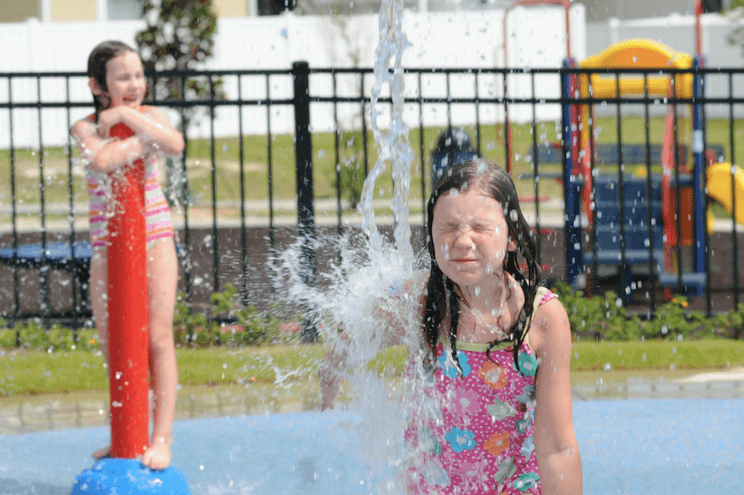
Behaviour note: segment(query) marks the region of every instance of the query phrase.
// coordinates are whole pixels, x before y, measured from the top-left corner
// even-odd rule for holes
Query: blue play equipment
[[[150,494],[157,495],[190,495],[190,490],[186,478],[181,470],[170,466],[163,470],[156,471],[143,467],[139,460],[118,458],[104,458],[95,463],[93,467],[80,473],[70,495],[95,495],[99,494],[136,495]]]
[[[630,40],[616,45],[580,64],[584,68],[597,69],[597,73],[565,74],[563,82],[563,147],[538,149],[538,159],[540,163],[562,162],[566,219],[566,260],[570,284],[577,285],[582,274],[597,275],[590,267],[609,266],[618,267],[619,283],[618,292],[628,301],[635,287],[632,281],[635,272],[645,271],[662,286],[674,287],[686,293],[702,294],[707,284],[706,233],[706,150],[718,157],[724,155],[722,146],[706,146],[702,104],[696,103],[703,96],[704,76],[700,73],[623,79],[602,74],[601,68],[651,68],[665,66],[664,60],[682,61],[696,69],[704,64],[700,58],[684,57],[659,43],[643,40]],[[670,108],[663,144],[597,144],[593,142],[590,107],[585,103],[572,103],[575,98],[615,98],[619,95],[638,94],[669,96],[671,90],[678,98],[692,98],[692,168],[684,168],[688,148],[681,146],[675,151],[675,119]],[[677,264],[680,246],[690,247],[692,254],[692,269],[685,271]],[[618,165],[618,174],[598,173],[593,164]],[[662,164],[664,174],[648,174],[650,164]],[[563,63],[566,68],[576,67],[575,61],[568,59]],[[634,174],[627,165],[644,165]],[[590,231],[582,221],[582,213],[589,221]],[[676,80],[672,90],[671,78]],[[589,93],[589,79],[593,89]]]
[[[388,481],[396,476],[397,459],[370,465],[369,451],[361,424],[371,416],[352,411],[326,411],[186,420],[174,422],[174,436],[178,439],[173,451],[173,462],[182,468],[193,492],[201,494],[301,495],[362,495],[385,492]],[[739,494],[744,483],[744,424],[741,420],[744,398],[725,399],[685,399],[573,400],[573,415],[584,473],[584,494],[610,494],[696,495],[700,493]],[[55,495],[68,493],[75,477],[82,469],[90,467],[90,452],[108,438],[108,428],[103,427],[61,430],[0,436],[0,495],[23,494]],[[732,395],[741,394],[731,385]]]
[[[473,148],[470,136],[463,128],[451,128],[442,132],[438,139],[437,146],[432,155],[432,185],[443,174],[447,167],[477,157],[477,151]]]

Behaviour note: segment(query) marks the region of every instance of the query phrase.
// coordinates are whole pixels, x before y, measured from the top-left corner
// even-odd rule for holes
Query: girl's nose
[[[466,249],[474,249],[474,244],[470,235],[470,231],[467,229],[460,228],[462,229],[458,229],[454,243],[455,247]]]

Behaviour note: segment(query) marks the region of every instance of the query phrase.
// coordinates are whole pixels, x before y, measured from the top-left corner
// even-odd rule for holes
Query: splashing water
[[[385,171],[387,162],[392,164],[394,187],[392,207],[396,224],[394,234],[397,252],[409,265],[413,259],[413,253],[410,242],[410,228],[408,220],[408,200],[411,178],[410,168],[414,157],[413,151],[408,142],[408,130],[403,121],[405,80],[401,63],[404,50],[410,45],[402,31],[402,19],[403,3],[398,0],[384,0],[381,7],[379,19],[379,42],[376,51],[376,61],[374,69],[375,81],[372,90],[370,117],[374,137],[378,150],[378,158],[365,182],[358,211],[363,215],[362,230],[369,237],[371,250],[378,253],[382,250],[382,237],[376,226],[373,202],[375,181]],[[392,101],[389,130],[383,131],[380,122],[382,115],[379,101],[386,85],[389,87]]]
[[[367,365],[387,343],[381,330],[388,322],[383,315],[392,313],[402,332],[401,339],[408,351],[409,372],[419,377],[422,370],[419,309],[403,289],[412,280],[422,277],[413,270],[415,261],[411,241],[408,202],[414,153],[408,142],[408,129],[403,120],[405,80],[401,65],[403,52],[409,45],[402,31],[403,3],[399,0],[384,0],[380,11],[378,43],[370,109],[370,120],[379,156],[365,181],[358,212],[362,217],[362,247],[355,247],[348,236],[341,239],[318,239],[317,251],[334,248],[341,252],[340,261],[327,272],[320,274],[319,288],[308,287],[303,281],[301,240],[279,256],[275,265],[280,286],[277,292],[285,295],[288,301],[310,310],[308,316],[318,328],[324,343],[345,354],[349,372],[343,376],[350,385],[355,410],[362,419],[353,425],[364,445],[357,452],[370,467],[371,476],[397,470],[399,475],[377,484],[379,493],[404,493],[405,485],[400,472],[412,459],[412,453],[404,453],[403,434],[412,410],[428,410],[427,399],[415,391],[418,381],[391,377],[387,381],[375,371],[369,371]],[[373,200],[376,180],[386,171],[388,163],[392,166],[394,189],[391,207],[394,215],[394,246],[387,243],[376,224]],[[383,94],[388,91],[391,97],[389,123],[384,122],[388,114],[381,109]],[[344,338],[339,338],[339,330],[343,331]]]

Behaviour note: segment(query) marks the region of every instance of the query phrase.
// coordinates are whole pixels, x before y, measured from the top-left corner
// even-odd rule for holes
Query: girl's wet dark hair
[[[533,303],[538,287],[541,270],[536,258],[536,247],[530,228],[521,211],[514,182],[502,168],[482,158],[477,158],[449,167],[435,184],[427,206],[427,241],[431,262],[430,276],[427,286],[423,329],[425,341],[431,352],[432,364],[436,363],[436,347],[443,322],[449,317],[449,342],[453,360],[458,366],[456,343],[461,298],[454,282],[445,276],[436,261],[432,230],[436,202],[442,195],[447,194],[453,189],[460,191],[468,187],[477,187],[486,195],[491,197],[503,206],[510,237],[517,245],[516,251],[507,251],[504,263],[504,270],[513,276],[524,292],[525,302],[515,323],[508,332],[512,339],[515,364],[519,369],[518,354],[527,333],[525,327],[533,314]],[[518,260],[521,254],[527,265],[527,274],[521,271]],[[491,349],[500,342],[495,340],[488,345],[487,357]]]
[[[102,90],[108,91],[106,80],[106,65],[108,61],[117,56],[127,52],[132,52],[137,53],[133,48],[122,42],[114,40],[109,40],[101,43],[93,49],[88,58],[87,75],[95,80],[95,81]],[[104,104],[100,96],[94,95],[95,117],[97,123],[98,116],[101,111],[105,109]]]

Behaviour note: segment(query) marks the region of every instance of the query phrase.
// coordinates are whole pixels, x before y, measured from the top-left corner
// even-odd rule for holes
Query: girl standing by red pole
[[[156,108],[142,105],[147,89],[142,62],[138,54],[126,44],[115,41],[105,41],[93,49],[88,60],[89,86],[94,97],[95,113],[75,123],[71,129],[71,135],[77,142],[87,171],[90,202],[89,220],[93,250],[90,281],[93,311],[103,354],[109,364],[108,295],[107,218],[113,214],[115,206],[111,200],[110,174],[143,159],[145,167],[145,192],[146,256],[149,338],[149,366],[154,394],[154,420],[151,443],[142,454],[142,464],[153,469],[164,469],[171,463],[171,433],[174,416],[178,378],[172,330],[177,286],[178,269],[170,211],[159,183],[159,173],[156,162],[157,154],[178,155],[183,151],[184,141],[181,133],[172,128],[163,112]],[[132,133],[130,137],[110,138],[112,128],[124,125]],[[111,448],[105,447],[93,453],[95,459],[109,455]]]

